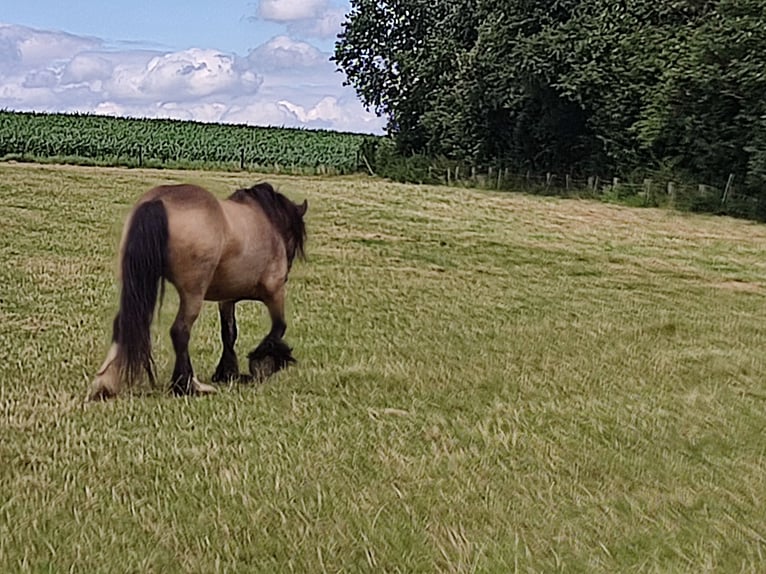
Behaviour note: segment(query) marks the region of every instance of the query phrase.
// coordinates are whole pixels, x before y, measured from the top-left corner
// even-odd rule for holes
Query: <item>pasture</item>
[[[264,176],[296,201],[308,198],[308,261],[295,263],[288,285],[288,335],[299,363],[262,385],[227,385],[211,398],[180,399],[147,385],[108,403],[83,404],[90,380],[104,357],[116,308],[115,253],[123,216],[139,193],[158,183],[194,181],[221,196],[260,179],[252,174],[3,164],[0,170],[0,570],[4,572],[255,572],[474,572],[762,572],[766,566],[766,227],[751,222],[597,203],[441,187],[408,186],[353,176],[332,178]],[[216,307],[208,303],[191,336],[192,361],[202,381],[209,381],[221,349]],[[269,322],[260,303],[238,305],[240,360],[264,336]],[[173,366],[168,332],[176,305],[171,287],[154,329],[155,359],[164,385]]]

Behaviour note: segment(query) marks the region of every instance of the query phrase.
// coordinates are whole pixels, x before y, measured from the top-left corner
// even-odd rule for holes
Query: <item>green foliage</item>
[[[766,4],[759,0],[680,0],[672,2],[649,0],[612,1],[442,0],[356,0],[336,45],[335,59],[364,102],[390,118],[389,131],[402,155],[422,154],[466,163],[481,169],[496,165],[541,173],[606,173],[622,177],[639,169],[650,171],[672,165],[682,178],[691,173],[697,181],[722,187],[733,172],[740,192],[755,197],[766,193],[763,119],[766,114],[766,65],[760,54],[766,53]]]
[[[262,128],[239,125],[211,124],[173,120],[129,119],[77,114],[47,114],[0,111],[0,158],[47,160],[53,158],[68,158],[73,162],[106,165],[185,167],[213,166],[234,168],[243,166],[272,170],[328,167],[339,173],[350,173],[365,168],[360,155],[375,144],[376,136],[357,134],[282,128]]]
[[[723,184],[730,173],[735,173],[741,183],[747,178],[753,183],[758,182],[748,174],[759,120],[766,111],[763,96],[766,86],[766,67],[760,55],[766,48],[766,7],[762,2],[719,0],[704,18],[684,27],[674,41],[665,44],[665,57],[673,64],[665,68],[643,120],[638,124],[638,137],[654,155],[673,158],[680,169],[699,174],[711,183]]]

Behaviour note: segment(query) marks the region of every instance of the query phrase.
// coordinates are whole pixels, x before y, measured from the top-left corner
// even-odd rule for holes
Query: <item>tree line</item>
[[[604,173],[628,177],[661,170],[702,183],[723,187],[732,174],[751,196],[766,193],[766,1],[753,0],[353,0],[335,47],[334,60],[365,104],[388,119],[387,130],[398,157],[444,158],[480,168],[494,167],[573,174]]]

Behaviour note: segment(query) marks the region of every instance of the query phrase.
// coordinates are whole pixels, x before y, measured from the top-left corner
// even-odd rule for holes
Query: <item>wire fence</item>
[[[745,193],[739,188],[734,174],[729,174],[725,185],[717,186],[684,182],[667,177],[645,178],[639,182],[623,180],[615,177],[562,175],[550,172],[544,174],[520,173],[507,169],[490,169],[484,173],[471,169],[456,167],[441,168],[431,167],[428,174],[433,180],[444,184],[488,189],[526,191],[539,194],[562,195],[611,199],[644,206],[665,206],[688,210],[711,212],[728,212],[749,217],[756,217],[766,207],[762,198]]]

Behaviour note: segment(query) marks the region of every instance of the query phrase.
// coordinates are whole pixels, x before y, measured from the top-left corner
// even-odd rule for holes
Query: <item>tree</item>
[[[759,0],[623,0],[352,0],[352,8],[336,44],[335,61],[365,103],[389,118],[388,129],[400,153],[439,156],[481,167],[496,165],[544,171],[600,171],[617,175],[668,167],[717,184],[733,171],[741,181],[766,185],[766,107],[766,67],[761,56],[766,50],[766,4]]]
[[[733,172],[741,183],[747,178],[754,184],[759,179],[746,176],[759,163],[757,149],[763,149],[760,126],[766,109],[763,98],[766,88],[766,66],[761,56],[766,50],[766,5],[757,0],[720,0],[704,17],[682,30],[675,43],[667,43],[667,51],[672,53],[674,64],[666,69],[639,125],[638,137],[653,154],[698,177],[720,184]]]
[[[356,0],[337,42],[334,59],[364,103],[389,119],[388,130],[395,139],[400,152],[440,155],[481,166],[499,163],[548,168],[556,157],[559,163],[567,163],[571,151],[583,147],[574,142],[585,126],[577,106],[560,98],[544,78],[536,77],[546,69],[538,69],[539,58],[528,50],[530,39],[557,18],[567,18],[566,2],[559,0],[502,2],[489,0],[426,1],[420,0]],[[576,134],[563,140],[554,138],[555,133],[572,131]]]
[[[355,0],[335,47],[334,60],[347,77],[346,83],[354,87],[364,105],[374,108],[377,113],[388,118],[388,132],[397,136],[397,144],[402,152],[421,151],[427,138],[421,122],[444,62],[430,50],[437,46],[436,27],[443,16],[445,3],[422,0]]]

